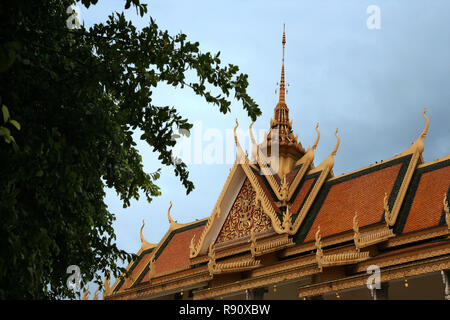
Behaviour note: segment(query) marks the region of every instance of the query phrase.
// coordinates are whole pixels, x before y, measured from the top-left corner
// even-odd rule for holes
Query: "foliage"
[[[124,271],[118,260],[129,260],[133,257],[116,246],[112,224],[115,218],[104,203],[105,187],[115,189],[126,207],[143,193],[148,201],[162,192],[155,183],[161,172],[146,173],[143,169],[142,160],[132,136],[136,128],[143,131],[141,138],[149,144],[163,165],[171,166],[188,193],[194,189],[185,163],[173,163],[171,150],[175,142],[171,137],[176,129],[190,129],[192,125],[180,116],[175,107],[152,105],[152,91],[158,84],[163,83],[182,88],[186,86],[225,113],[230,110],[230,94],[234,91],[234,98],[241,100],[249,116],[254,120],[260,113],[259,108],[247,94],[247,75],[238,74],[238,67],[233,65],[222,66],[218,54],[201,53],[197,42],[191,43],[183,33],[172,36],[160,29],[151,17],[147,27],[139,30],[121,13],[112,14],[106,22],[97,24],[90,28],[69,29],[66,25],[69,14],[65,11],[74,1],[48,0],[41,1],[8,0],[0,2],[0,92],[1,102],[16,120],[5,117],[1,128],[15,127],[14,137],[0,139],[0,298],[24,299],[74,297],[74,293],[66,287],[67,267],[75,264],[81,268],[83,284],[94,279],[100,285],[101,275],[110,270],[116,278]],[[142,17],[147,13],[147,6],[138,0],[125,0],[125,8],[134,7]],[[190,69],[197,73],[196,82],[187,82],[185,75]],[[96,4],[98,0],[81,0],[86,7]],[[214,96],[207,87],[218,88],[221,94]],[[14,149],[6,141],[12,138],[16,142]]]

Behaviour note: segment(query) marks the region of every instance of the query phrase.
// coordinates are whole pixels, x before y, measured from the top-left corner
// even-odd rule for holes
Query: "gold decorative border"
[[[289,270],[290,271],[283,271],[256,278],[247,279],[240,281],[216,287],[198,290],[193,292],[193,296],[194,300],[205,299],[209,299],[223,295],[241,292],[245,290],[259,287],[288,280],[296,279],[318,273],[319,271],[316,265],[311,265],[309,266],[301,267]]]
[[[182,278],[171,281],[140,287],[130,289],[123,292],[113,294],[113,295],[106,297],[106,300],[124,300],[139,299],[148,298],[152,295],[157,294],[176,289],[181,289],[181,288],[193,285],[198,285],[199,283],[211,280],[211,276],[210,276],[208,271],[189,277]]]
[[[420,248],[416,251],[402,252],[396,255],[375,257],[366,262],[358,264],[355,272],[362,272],[366,271],[367,267],[372,264],[375,264],[380,267],[384,267],[396,265],[426,259],[438,256],[446,255],[450,254],[450,242],[446,242],[441,245],[437,245],[436,247],[428,248]]]
[[[443,236],[448,235],[448,231],[447,226],[438,226],[428,229],[415,231],[410,233],[396,235],[396,237],[389,239],[386,243],[385,247],[388,248],[394,247],[406,244],[434,238],[442,237]]]
[[[447,257],[423,262],[407,266],[396,267],[384,270],[380,274],[382,282],[390,281],[407,277],[430,273],[450,268],[450,257]],[[306,286],[299,288],[299,298],[304,298],[304,297],[320,295],[336,291],[339,291],[353,288],[366,286],[368,277],[368,274],[364,274],[334,280]]]
[[[229,247],[219,251],[217,246],[215,246],[216,252],[216,257],[219,259],[224,257],[231,256],[244,252],[249,251],[250,249],[251,243],[249,243],[249,236],[241,238],[241,243],[237,246]],[[258,239],[259,245],[269,245],[274,242],[277,242],[284,239],[288,238],[288,234],[276,234],[269,237]],[[202,255],[191,259],[191,265],[207,262],[208,260],[208,255]],[[283,247],[277,249],[282,251]],[[291,246],[288,243],[285,247]],[[257,234],[256,237],[257,239],[260,234]]]

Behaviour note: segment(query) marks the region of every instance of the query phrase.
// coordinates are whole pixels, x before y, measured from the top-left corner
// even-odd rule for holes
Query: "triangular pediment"
[[[247,239],[253,227],[256,234],[266,233],[271,234],[273,231],[274,220],[279,226],[279,221],[276,212],[277,208],[269,194],[266,194],[261,187],[261,183],[258,179],[251,171],[250,167],[246,164],[240,164],[236,162],[231,170],[226,182],[206,226],[200,238],[192,240],[190,248],[191,258],[200,255],[205,255],[208,251],[210,245],[213,244],[219,248],[241,242],[239,240]]]
[[[229,212],[216,239],[215,244],[218,246],[225,245],[230,242],[239,241],[240,239],[249,237],[252,229],[256,233],[267,232],[273,230],[270,218],[263,212],[262,207],[257,205],[256,198],[256,192],[252,186],[248,178],[246,178]]]

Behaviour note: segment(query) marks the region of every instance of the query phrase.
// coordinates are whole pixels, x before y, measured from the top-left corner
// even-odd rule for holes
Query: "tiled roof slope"
[[[145,263],[147,263],[152,253],[155,248],[150,248],[152,249],[145,250],[140,253],[136,258],[136,259],[131,265],[129,269],[131,272],[131,279],[135,279],[136,281],[137,273]],[[126,280],[120,280],[118,284],[114,289],[114,292],[120,292],[124,290],[124,286],[123,285],[125,281]]]
[[[170,231],[170,232],[156,249],[154,260],[155,258],[154,269],[155,267],[154,274],[156,276],[173,272],[183,269],[188,268],[190,264],[189,255],[189,248],[192,237],[199,238],[206,224],[206,220],[201,220],[201,221],[179,228]],[[144,271],[136,282],[135,286],[143,283],[149,281],[149,267],[148,265]]]
[[[450,158],[442,161],[438,161],[432,164],[420,166],[415,172],[401,210],[399,220],[395,229],[396,233],[408,233],[445,224],[445,213],[443,209],[443,201],[445,193],[450,200]]]
[[[172,232],[172,236],[168,238],[161,248],[156,252],[155,259],[155,274],[164,273],[174,270],[178,270],[189,266],[189,247],[191,240],[194,235],[198,238],[203,230],[205,222],[198,225],[193,225],[183,230],[179,229],[180,231],[176,230]]]
[[[302,207],[305,201],[317,180],[318,176],[319,176],[320,172],[316,174],[307,175],[307,176],[303,178],[292,197],[292,204],[290,208],[290,212],[294,215],[297,215]],[[294,222],[295,220],[295,216],[294,217]]]
[[[383,222],[384,216],[383,202],[386,192],[389,196],[388,203],[391,208],[396,199],[399,188],[403,180],[411,158],[409,155],[375,165],[359,171],[329,180],[324,184],[306,218],[295,237],[296,243],[313,241],[318,227],[320,225],[322,238],[352,230],[354,213],[358,211],[359,221],[359,226],[363,227]]]

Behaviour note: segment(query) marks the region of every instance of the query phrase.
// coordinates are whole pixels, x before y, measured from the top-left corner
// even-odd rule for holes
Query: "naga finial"
[[[105,296],[111,295],[110,294],[111,291],[109,279],[110,277],[110,271],[108,271],[106,275],[105,273],[104,285],[103,298],[104,300]]]
[[[177,223],[171,218],[170,212],[172,205],[172,201],[170,201],[170,205],[168,209],[168,218],[170,225],[173,225]]]
[[[355,210],[355,214],[353,220],[353,229],[355,233],[358,233],[359,231],[358,219],[358,215],[356,211]]]
[[[422,132],[420,136],[423,140],[426,136],[428,131],[429,125],[429,119],[426,115],[426,109],[425,107],[422,115],[426,120],[426,124],[425,127]]]
[[[389,209],[388,200],[388,196],[386,192],[383,201],[383,205],[385,213],[385,220],[388,225],[388,227],[391,219],[391,210]]]
[[[88,300],[89,288],[89,286],[87,286],[83,293],[82,301],[83,300]]]
[[[94,293],[93,301],[94,300],[98,300],[99,289],[98,287]]]
[[[236,126],[234,128],[234,134],[235,142],[237,149],[237,158],[240,159],[240,155],[241,156],[245,157],[245,154],[239,142],[236,131],[239,124],[237,118],[235,119],[236,123]]]
[[[155,268],[155,257],[153,254],[150,259],[149,270],[149,278],[150,280],[154,277],[156,273]]]
[[[196,251],[195,248],[195,233],[191,239],[190,246],[189,245],[190,251],[190,256],[192,257],[194,256]]]
[[[448,201],[447,194],[445,194],[444,201],[443,200],[445,216],[445,220],[449,230],[450,230],[450,211]]]
[[[319,269],[322,270],[322,261],[323,253],[321,241],[320,231],[320,227],[319,225],[315,235],[316,242],[315,240],[316,254],[316,259],[319,266]]]
[[[151,247],[154,247],[155,245],[156,244],[152,244],[146,241],[143,235],[143,229],[145,225],[145,221],[143,219],[142,224],[142,225],[140,229],[140,233],[141,247],[142,250],[145,250]]]
[[[208,262],[207,267],[208,265],[208,270],[211,276],[213,275],[216,270],[216,262],[215,251],[213,247],[213,243],[211,243],[209,247],[208,254]]]
[[[320,225],[319,225],[316,232],[315,236],[316,244],[316,248],[319,248],[320,246],[321,239],[320,232]]]
[[[252,145],[251,148],[251,158],[252,162],[256,161],[256,157],[258,150],[257,144],[252,131],[252,127],[254,123],[254,121],[252,121],[249,127],[249,131]]]
[[[237,131],[237,128],[239,125],[237,118],[235,120],[236,124],[234,128],[234,136],[236,145],[240,144],[239,143],[237,136],[236,129]]]
[[[340,143],[340,138],[338,134],[338,130],[337,128],[334,135],[336,136],[337,140],[337,142],[331,154],[333,156],[335,156],[339,147]]]
[[[318,144],[320,137],[320,131],[318,130],[319,124],[318,122],[315,128],[315,129],[317,133],[317,137],[315,142],[311,148],[313,150],[315,150]]]
[[[358,252],[359,252],[360,248],[359,247],[359,242],[360,236],[359,232],[358,215],[356,211],[355,210],[355,214],[353,219],[353,223],[354,239],[355,246]]]
[[[140,236],[141,242],[143,245],[146,241],[144,238],[143,234],[142,232],[145,225],[145,222],[143,218],[141,229],[140,227]]]

